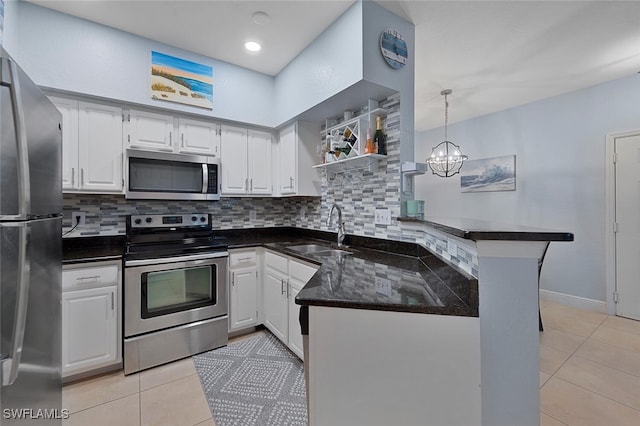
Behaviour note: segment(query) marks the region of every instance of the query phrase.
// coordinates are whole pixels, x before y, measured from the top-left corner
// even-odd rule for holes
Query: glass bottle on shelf
[[[364,154],[373,154],[377,153],[375,146],[371,137],[371,132],[369,128],[367,128],[367,137]]]
[[[382,117],[377,115],[376,120],[376,131],[373,139],[374,143],[377,147],[377,153],[383,155],[387,155],[386,139],[386,135],[382,129]]]

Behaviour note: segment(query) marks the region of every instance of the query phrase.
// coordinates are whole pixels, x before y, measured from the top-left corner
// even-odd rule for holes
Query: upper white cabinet
[[[188,119],[178,118],[178,127],[180,138],[179,152],[208,155],[210,156],[219,157],[220,145],[220,140],[218,126],[217,124]]]
[[[272,137],[270,133],[223,125],[221,129],[222,188],[222,195],[272,195],[272,176],[271,167]]]
[[[183,153],[197,154],[218,157],[220,149],[219,126],[215,123],[184,118],[177,118],[170,115],[134,110],[130,110],[127,114],[126,139],[128,148]]]
[[[278,170],[277,181],[278,195],[321,196],[321,181],[319,173],[313,166],[320,160],[316,150],[321,142],[319,134],[320,127],[308,122],[297,122],[280,130],[275,166]]]
[[[51,97],[52,102],[56,105],[62,114],[63,136],[63,191],[85,191],[111,193],[123,191],[122,175],[123,148],[122,143],[122,108],[107,105],[90,103],[62,98]]]
[[[174,151],[174,120],[173,116],[154,113],[132,110],[127,113],[127,146],[130,148],[155,150],[164,151]]]

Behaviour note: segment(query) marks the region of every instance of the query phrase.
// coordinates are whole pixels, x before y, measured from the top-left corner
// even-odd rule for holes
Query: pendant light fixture
[[[433,173],[441,177],[450,177],[458,173],[463,163],[468,157],[462,154],[460,147],[447,139],[448,111],[449,106],[447,96],[452,93],[452,89],[446,89],[441,92],[445,99],[445,114],[444,141],[433,148],[430,157],[426,160]]]

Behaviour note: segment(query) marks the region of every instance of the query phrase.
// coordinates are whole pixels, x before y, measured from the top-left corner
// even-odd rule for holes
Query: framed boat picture
[[[213,109],[213,67],[171,56],[163,53],[151,51],[151,97],[155,99],[179,103],[202,108]]]

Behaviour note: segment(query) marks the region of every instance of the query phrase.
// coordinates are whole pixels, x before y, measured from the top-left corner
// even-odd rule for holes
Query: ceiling
[[[419,131],[441,126],[444,120],[444,101],[439,91],[451,88],[449,120],[455,122],[520,105],[637,73],[640,69],[640,1],[436,1],[398,0],[377,2],[416,25],[415,64],[415,129]],[[125,1],[115,0],[30,0],[30,2],[270,75],[275,75],[351,5],[354,0],[290,0],[286,1],[212,0],[188,1],[136,0]],[[261,42],[264,48],[257,54],[250,54],[241,46],[249,39]],[[257,11],[267,12],[271,18],[270,24],[262,25],[252,22],[252,14]]]

